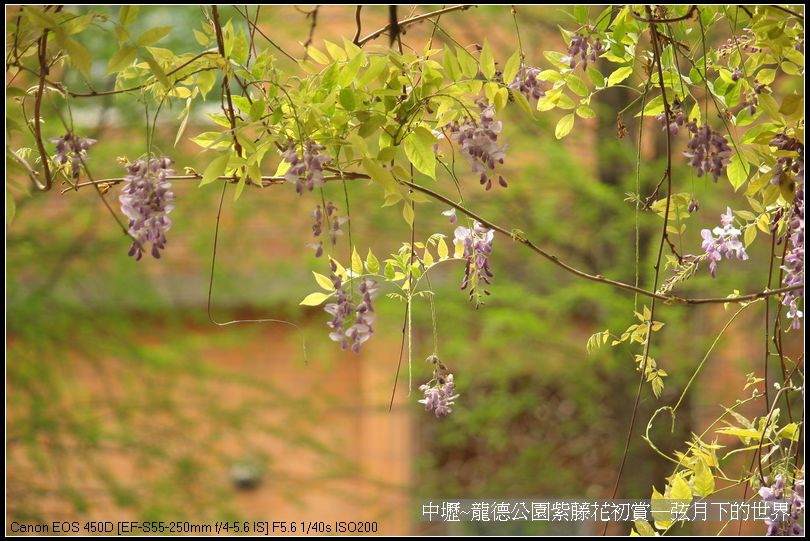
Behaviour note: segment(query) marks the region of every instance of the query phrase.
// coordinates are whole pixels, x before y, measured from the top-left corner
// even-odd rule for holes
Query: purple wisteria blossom
[[[480,121],[468,119],[461,123],[455,122],[447,126],[450,132],[450,138],[460,144],[460,152],[468,161],[474,173],[480,175],[480,183],[490,190],[493,185],[493,179],[489,173],[495,169],[496,163],[504,164],[506,145],[502,146],[497,144],[498,135],[502,129],[502,123],[495,120],[495,109],[493,105],[487,106],[483,103],[479,103],[481,110]],[[498,175],[498,183],[503,187],[507,187],[507,183],[503,176]]]
[[[488,258],[492,251],[492,245],[494,238],[494,230],[485,228],[479,222],[474,222],[473,227],[469,228],[461,226],[457,227],[454,232],[454,243],[463,248],[463,257],[466,258],[465,273],[461,286],[462,290],[469,288],[471,301],[475,303],[476,307],[481,304],[481,292],[489,296],[489,292],[481,286],[490,284],[493,274],[490,269]]]
[[[128,254],[138,260],[142,258],[146,243],[152,243],[151,253],[153,257],[160,258],[160,250],[164,249],[167,241],[166,234],[172,224],[168,215],[175,207],[173,202],[175,197],[167,178],[175,173],[171,166],[173,161],[167,157],[139,160],[126,166],[128,174],[123,178],[126,182],[119,197],[122,210],[129,219],[128,232],[134,239]]]
[[[766,536],[795,536],[804,535],[804,529],[800,522],[804,514],[804,478],[797,478],[793,486],[787,488],[784,474],[777,474],[772,485],[760,487],[758,494],[762,500],[769,503],[787,504],[788,509],[786,514],[781,518],[766,519],[765,523],[767,527]],[[789,490],[790,498],[786,497]]]
[[[804,146],[797,138],[790,137],[785,134],[778,134],[769,142],[769,146],[774,147],[778,150],[796,152],[798,156],[778,156],[772,171],[772,175],[771,184],[778,185],[782,176],[790,174],[798,176],[801,171],[803,179],[803,152]]]
[[[598,57],[607,49],[598,37],[593,41],[585,36],[577,35],[572,37],[567,53],[570,58],[569,65],[571,69],[575,69],[578,64],[582,63],[582,70],[586,70],[589,62],[593,63],[597,61]]]
[[[360,348],[373,334],[373,324],[375,317],[375,313],[373,305],[373,299],[376,295],[378,288],[376,280],[365,278],[360,281],[358,289],[361,296],[361,302],[356,306],[354,323],[347,330],[345,334],[348,339],[352,341],[352,349],[355,353],[359,352]]]
[[[56,164],[64,166],[70,161],[70,175],[73,180],[78,179],[80,173],[82,162],[87,159],[87,150],[98,141],[97,140],[77,136],[71,133],[64,134],[64,136],[50,139],[51,142],[56,144],[56,155],[52,158]]]
[[[341,344],[342,350],[350,347],[355,353],[359,352],[361,345],[370,339],[374,332],[373,327],[375,316],[373,301],[379,287],[375,280],[366,278],[361,280],[358,289],[361,296],[361,302],[356,306],[345,289],[345,285],[337,272],[337,267],[334,262],[330,262],[332,270],[331,278],[336,294],[335,302],[327,304],[323,309],[333,317],[327,324],[332,330],[329,335],[330,339]],[[354,320],[347,330],[346,324],[353,315]]]
[[[426,384],[421,385],[418,389],[424,393],[424,398],[418,402],[425,405],[425,410],[434,414],[438,418],[446,416],[452,412],[452,406],[459,395],[455,393],[455,387],[453,374],[449,373],[447,368],[439,359],[436,355],[432,355],[426,360],[433,364],[433,378]]]
[[[452,208],[440,213],[444,216],[448,217],[449,221],[451,225],[456,223],[457,221],[456,208]]]
[[[686,116],[679,106],[677,106],[670,113],[669,118],[669,122],[667,122],[667,115],[663,112],[656,116],[656,118],[664,130],[668,127],[671,134],[676,136],[682,126],[686,125]]]
[[[687,123],[691,136],[687,144],[687,149],[683,155],[690,158],[689,165],[695,169],[697,176],[701,177],[705,174],[711,174],[715,183],[724,172],[731,159],[732,151],[725,136],[714,130],[707,124],[698,127],[695,120]]]
[[[302,195],[305,187],[310,191],[323,185],[323,166],[332,160],[331,156],[327,153],[321,153],[326,147],[309,140],[304,146],[302,156],[299,157],[298,151],[295,146],[290,146],[283,154],[283,159],[291,165],[285,176],[286,180],[295,185],[297,194]]]
[[[522,66],[513,80],[508,84],[509,88],[515,89],[525,96],[527,100],[538,100],[546,95],[542,87],[540,82],[537,77],[541,71],[539,68],[533,67]]]
[[[789,249],[784,258],[782,268],[785,272],[782,285],[789,287],[803,284],[804,273],[804,173],[803,164],[797,179],[797,189],[789,222]],[[785,293],[782,300],[783,304],[788,307],[787,317],[792,320],[791,327],[800,330],[803,313],[799,308],[799,301],[803,299],[803,288]]]
[[[348,217],[341,217],[337,215],[337,206],[328,201],[323,209],[321,205],[317,205],[311,214],[313,221],[312,230],[317,242],[306,245],[316,251],[314,256],[319,257],[323,254],[323,242],[318,238],[322,235],[325,222],[328,229],[329,238],[333,246],[337,244],[337,238],[343,234],[342,227],[348,221]]]
[[[716,277],[717,273],[717,265],[724,255],[728,260],[734,255],[737,259],[744,260],[748,260],[748,255],[743,244],[739,239],[741,231],[733,226],[734,217],[730,208],[727,208],[727,212],[721,216],[722,227],[716,227],[712,230],[704,229],[700,232],[703,239],[702,246],[705,252],[705,257],[709,263],[709,267],[712,277]]]

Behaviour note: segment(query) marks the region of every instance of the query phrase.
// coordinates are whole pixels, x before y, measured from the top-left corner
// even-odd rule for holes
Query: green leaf
[[[634,521],[635,528],[637,532],[640,536],[655,536],[658,534],[653,527],[645,520],[638,519]]]
[[[119,49],[112,57],[109,62],[107,70],[107,74],[118,72],[132,64],[136,57],[137,53],[137,48],[132,46],[124,46]]]
[[[715,488],[715,480],[708,465],[702,460],[698,460],[694,470],[693,487],[696,494],[702,497],[705,497],[713,493]]]
[[[655,527],[659,529],[666,529],[673,524],[672,520],[671,505],[666,498],[653,487],[653,491],[651,497],[651,513],[654,520]]]
[[[566,83],[569,89],[579,96],[584,97],[590,94],[586,85],[580,78],[570,73],[566,79]]]
[[[354,111],[356,106],[355,91],[351,88],[344,88],[340,90],[339,97],[339,101],[342,106],[348,111]]]
[[[575,118],[575,114],[571,113],[561,118],[557,125],[555,129],[555,136],[557,139],[561,139],[565,137],[572,129],[574,125]]]
[[[632,74],[633,70],[633,66],[625,66],[619,68],[612,73],[608,78],[607,85],[608,87],[613,86],[622,82],[626,79]]]
[[[139,5],[127,5],[121,7],[119,11],[119,21],[122,25],[127,26],[133,23],[137,16],[139,9]]]
[[[455,54],[453,52],[450,48],[444,48],[442,57],[443,65],[446,75],[453,81],[458,81],[462,74],[461,68]]]
[[[315,278],[316,283],[322,288],[328,291],[332,291],[335,289],[333,283],[327,276],[317,273],[313,271],[313,274]]]
[[[479,61],[480,65],[481,71],[487,80],[491,80],[495,74],[495,63],[493,55],[487,39],[485,38]]]
[[[745,440],[750,438],[758,441],[761,437],[760,431],[752,428],[742,428],[730,426],[731,427],[725,427],[719,428],[716,432],[723,434],[736,436],[741,438]]]
[[[463,75],[470,79],[475,78],[478,73],[478,63],[472,55],[465,49],[458,49],[456,53],[456,57]]]
[[[582,118],[593,118],[597,115],[594,110],[588,106],[584,105],[580,105],[576,110],[576,114]]]
[[[221,176],[225,173],[231,154],[225,153],[213,160],[208,166],[204,172],[203,177],[199,185],[200,188],[217,180],[219,176]]]
[[[403,142],[403,148],[407,157],[417,170],[433,179],[436,179],[436,159],[434,151],[434,146],[437,142],[436,138],[431,131],[426,128],[418,125],[412,132],[407,135]]]
[[[379,272],[380,268],[379,260],[375,256],[370,249],[369,249],[365,264],[366,269],[369,273],[376,274]]]
[[[299,304],[303,306],[318,306],[331,296],[330,294],[326,294],[319,292],[315,292],[306,296]]]
[[[159,41],[168,35],[174,27],[171,26],[160,26],[149,29],[140,35],[137,40],[137,44],[140,46],[148,46]]]
[[[508,84],[514,80],[517,75],[519,71],[521,62],[521,58],[520,51],[516,51],[507,61],[504,67],[503,74],[503,81]]]
[[[783,438],[787,439],[791,441],[798,441],[799,431],[799,427],[797,423],[793,422],[786,425],[777,432],[777,437]]]
[[[92,57],[88,49],[75,40],[69,38],[64,41],[64,46],[68,53],[71,62],[85,77],[89,78],[92,65]]]
[[[414,221],[415,215],[412,203],[406,200],[403,205],[403,209],[402,213],[404,219],[409,226],[412,226]]]
[[[727,175],[731,184],[736,192],[739,188],[744,184],[748,177],[748,172],[749,168],[748,163],[740,154],[735,154],[731,159],[727,169]]]
[[[392,174],[375,161],[369,158],[364,158],[362,161],[362,165],[367,174],[372,178],[372,180],[380,184],[386,192],[397,192],[397,184]]]
[[[351,258],[351,268],[352,272],[356,275],[362,274],[363,270],[363,262],[360,256],[355,247],[353,247]]]
[[[306,54],[316,62],[323,65],[331,64],[332,62],[327,55],[322,52],[316,48],[311,46],[307,49]]]
[[[439,256],[440,260],[447,259],[449,254],[448,247],[444,239],[445,238],[439,238],[437,242],[437,252]]]
[[[671,490],[668,496],[671,499],[677,500],[692,501],[692,492],[687,482],[681,473],[677,473],[671,480]]]
[[[606,83],[604,75],[599,71],[595,68],[591,67],[588,67],[587,72],[588,75],[595,87],[600,88],[604,87]]]

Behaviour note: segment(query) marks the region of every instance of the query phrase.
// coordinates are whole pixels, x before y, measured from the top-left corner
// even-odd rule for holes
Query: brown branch
[[[44,174],[44,184],[40,182],[37,177],[33,177],[37,188],[44,191],[50,190],[52,186],[52,178],[49,164],[50,158],[44,146],[41,130],[41,106],[48,72],[47,55],[47,43],[49,30],[46,28],[38,41],[38,58],[40,69],[38,88],[35,101],[33,129],[37,147],[41,158]]]
[[[267,41],[275,48],[291,60],[298,63],[298,60],[294,57],[288,53],[282,48],[273,40],[268,36],[258,27],[256,22],[251,22],[247,16],[247,9],[244,14],[235,6],[236,11],[238,12],[246,18],[246,20],[253,30],[261,36]]]
[[[361,28],[361,15],[362,5],[358,5],[355,12],[356,32],[353,38],[352,42],[356,45],[358,44],[360,38]]]
[[[692,5],[685,15],[672,18],[663,18],[657,19],[653,18],[652,14],[650,13],[647,18],[642,17],[633,10],[630,11],[631,15],[637,20],[641,22],[653,24],[667,24],[686,20],[693,17],[693,16],[697,10],[698,5]]]
[[[804,20],[804,16],[803,15],[788,8],[783,7],[778,5],[771,5],[767,6],[784,12],[794,16],[795,17],[802,21]]]
[[[424,194],[455,209],[485,226],[525,246],[570,273],[587,280],[597,282],[659,300],[667,304],[691,305],[745,302],[778,295],[804,288],[799,285],[764,291],[733,297],[686,298],[656,293],[625,283],[584,272],[564,262],[557,256],[546,251],[521,234],[517,234],[492,222],[448,198],[430,189],[406,180],[398,180],[399,183]],[[324,181],[355,180],[372,180],[365,173],[344,172],[337,174],[324,176]],[[125,182],[124,178],[109,178],[88,182],[79,183],[63,190],[63,193],[96,184],[108,184],[113,185]],[[284,184],[286,180],[284,176],[261,176],[262,187]],[[171,181],[201,180],[203,175],[196,174],[170,176],[165,179]],[[229,183],[236,183],[241,179],[234,175],[218,176],[217,179]]]
[[[406,27],[415,23],[450,12],[466,10],[476,5],[456,5],[434,11],[424,14],[405,19],[401,21],[397,21],[400,32]],[[357,44],[362,47],[367,42],[377,38],[391,29],[391,23],[369,34],[358,41]]]
[[[227,108],[223,108],[227,118],[228,118],[233,137],[234,148],[238,156],[243,156],[242,147],[238,140],[236,132],[236,117],[230,87],[228,83],[228,77],[227,70],[223,68],[222,83],[222,87],[227,103]],[[215,30],[219,53],[226,62],[226,67],[229,60],[225,53],[224,38],[219,18],[218,9],[216,5],[212,5],[212,19]]]

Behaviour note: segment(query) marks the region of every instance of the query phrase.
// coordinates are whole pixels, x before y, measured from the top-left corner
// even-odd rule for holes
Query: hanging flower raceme
[[[166,179],[175,173],[171,166],[173,161],[167,157],[139,160],[126,166],[128,174],[123,178],[126,182],[119,197],[122,210],[129,219],[128,232],[134,239],[128,254],[140,260],[143,255],[146,243],[152,243],[151,254],[156,258],[160,258],[160,250],[164,249],[167,241],[166,234],[172,224],[168,215],[174,208],[174,194],[170,189],[172,184]]]
[[[495,120],[495,109],[493,105],[488,106],[480,102],[481,113],[479,122],[469,118],[462,123],[454,122],[446,127],[450,130],[450,138],[460,145],[460,152],[468,161],[474,173],[480,175],[480,183],[490,190],[493,184],[493,179],[489,173],[495,169],[496,164],[504,164],[506,145],[502,146],[497,144],[498,135],[502,129],[502,123]],[[507,183],[503,176],[498,175],[498,183],[503,187],[507,187]]]
[[[53,158],[54,162],[60,166],[64,166],[70,162],[70,176],[73,180],[77,180],[80,173],[82,162],[87,159],[87,150],[98,141],[97,140],[77,136],[71,133],[68,133],[61,137],[49,139],[51,142],[56,144],[56,154]]]
[[[372,300],[376,295],[378,288],[376,280],[365,278],[360,281],[358,288],[362,300],[357,306],[355,312],[355,318],[354,322],[345,333],[346,337],[352,342],[352,350],[357,353],[362,345],[373,335],[373,323],[375,318],[375,314]]]
[[[490,284],[493,274],[490,269],[488,258],[492,251],[492,245],[494,238],[494,230],[485,228],[479,222],[474,222],[472,229],[461,226],[457,227],[454,232],[454,244],[462,249],[462,256],[466,258],[465,273],[461,286],[462,290],[469,288],[470,300],[475,303],[476,307],[482,303],[481,294],[489,295],[489,291],[482,286]]]
[[[687,144],[687,149],[683,154],[690,159],[688,164],[695,169],[697,176],[701,177],[705,174],[711,174],[715,183],[724,172],[731,159],[732,151],[725,136],[714,130],[707,124],[699,127],[694,120],[687,123],[691,136]]]
[[[459,395],[455,393],[455,387],[453,374],[449,373],[448,369],[439,359],[436,355],[432,355],[426,360],[433,365],[433,378],[426,384],[421,385],[418,389],[424,393],[424,398],[418,402],[425,405],[425,410],[434,414],[437,418],[446,416],[452,412],[452,406]]]
[[[527,100],[538,100],[546,95],[542,87],[540,82],[537,77],[541,71],[539,68],[523,66],[522,65],[514,80],[508,84],[509,88],[515,89],[525,96]]]
[[[680,108],[676,106],[675,109],[670,112],[668,120],[667,115],[663,112],[656,117],[663,129],[667,129],[668,126],[671,135],[677,135],[681,127],[683,127],[686,123],[686,118],[684,113]]]
[[[772,171],[772,176],[771,183],[775,185],[779,185],[781,177],[789,174],[798,175],[801,170],[803,177],[803,145],[800,140],[790,137],[785,134],[778,134],[769,142],[769,146],[774,147],[778,150],[795,152],[797,156],[778,156]]]
[[[578,35],[572,37],[567,53],[570,58],[569,66],[572,70],[580,63],[582,63],[582,70],[586,70],[589,62],[593,63],[597,61],[598,57],[607,49],[598,37],[593,41],[584,36]]]
[[[291,165],[284,177],[287,181],[295,185],[297,194],[302,195],[305,187],[310,191],[323,185],[323,165],[333,160],[328,153],[320,153],[326,148],[312,141],[308,141],[303,148],[302,156],[299,156],[298,151],[295,146],[290,146],[283,154],[284,160]]]
[[[705,257],[709,262],[709,267],[712,277],[716,277],[717,273],[717,265],[724,255],[728,260],[734,255],[737,259],[746,260],[749,258],[747,253],[743,244],[739,239],[741,231],[733,226],[734,217],[730,208],[727,208],[727,212],[721,216],[722,227],[716,227],[712,230],[704,229],[700,232],[703,239],[702,246],[705,252]]]
[[[337,215],[337,206],[331,202],[327,202],[325,208],[325,213],[321,205],[317,205],[315,209],[311,214],[313,218],[312,232],[317,242],[306,245],[316,251],[314,256],[319,257],[323,254],[323,242],[319,239],[323,233],[324,221],[328,228],[329,238],[333,246],[337,244],[337,238],[343,234],[342,227],[348,221],[348,217],[341,217]]]
[[[783,510],[787,503],[787,512],[780,518],[771,518],[764,520],[767,527],[766,536],[798,536],[804,534],[804,529],[801,524],[801,519],[804,515],[804,478],[798,478],[792,487],[787,487],[784,474],[777,474],[772,485],[760,487],[759,496],[763,501],[774,504],[778,502]],[[775,505],[769,510],[776,511]],[[786,498],[789,491],[790,497]]]
[[[804,174],[803,165],[797,178],[797,189],[789,222],[789,250],[785,255],[781,269],[785,271],[782,284],[787,287],[802,285],[804,278]],[[788,307],[787,317],[792,320],[791,326],[794,330],[801,328],[801,321],[803,314],[798,305],[803,296],[803,288],[785,293],[782,300],[783,304]]]
[[[329,335],[331,340],[340,343],[342,350],[350,347],[355,353],[359,352],[360,348],[374,333],[373,326],[375,315],[373,300],[377,293],[378,285],[375,280],[366,278],[361,280],[358,289],[361,296],[361,302],[355,306],[345,288],[345,284],[337,273],[337,267],[334,262],[330,262],[332,270],[331,278],[336,294],[335,302],[327,304],[323,309],[333,317],[327,324],[332,330]],[[353,315],[354,320],[347,330],[346,324]]]

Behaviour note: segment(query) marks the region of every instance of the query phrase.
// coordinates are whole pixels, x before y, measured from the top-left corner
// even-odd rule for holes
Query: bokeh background
[[[422,500],[446,498],[609,498],[623,446],[638,377],[631,347],[604,348],[588,356],[584,345],[592,332],[626,329],[643,300],[605,286],[577,279],[504,238],[496,238],[492,259],[495,276],[487,304],[476,312],[460,290],[461,265],[438,268],[432,279],[438,313],[439,355],[454,373],[461,396],[451,417],[437,420],[418,405],[418,385],[431,377],[425,357],[432,352],[430,313],[426,301],[414,305],[413,391],[409,394],[407,369],[402,371],[392,412],[388,408],[399,353],[403,306],[380,295],[378,332],[359,355],[341,352],[329,339],[323,309],[297,306],[314,285],[310,271],[329,272],[307,247],[314,196],[297,197],[290,185],[248,190],[236,204],[228,194],[222,213],[211,311],[217,320],[272,317],[295,323],[216,326],[208,321],[206,306],[219,188],[176,181],[177,206],[164,257],[136,262],[127,256],[129,244],[92,190],[25,194],[24,179],[10,178],[7,196],[16,200],[16,215],[6,231],[7,308],[6,451],[7,522],[67,520],[309,520],[377,520],[380,533],[591,533],[592,525],[507,524],[425,524],[418,519]],[[578,121],[572,134],[560,143],[553,134],[559,111],[530,118],[512,106],[503,113],[508,189],[484,193],[471,174],[461,176],[468,205],[497,224],[521,229],[545,248],[582,269],[627,282],[635,281],[637,220],[641,284],[650,286],[659,221],[647,215],[638,216],[625,194],[636,191],[637,120],[624,118],[630,132],[623,140],[616,137],[616,114],[633,96],[618,87],[595,98],[596,119]],[[763,304],[744,312],[719,343],[681,409],[673,434],[662,423],[654,432],[664,451],[682,449],[691,432],[699,432],[742,393],[746,373],[763,369]],[[660,405],[672,404],[731,312],[713,305],[693,308],[661,307],[657,317],[667,325],[656,337],[651,354],[670,375],[660,400],[644,389],[637,431]],[[145,150],[142,103],[131,95],[70,102],[79,133],[98,140],[89,163],[95,178],[122,176],[118,157],[138,158]],[[410,238],[404,221],[351,182],[352,235],[361,252],[390,253]],[[489,40],[501,64],[518,47],[508,5],[443,15],[439,25],[466,47]],[[714,227],[727,202],[742,208],[745,200],[728,185],[696,178],[685,166],[675,169],[676,191],[691,191],[702,204],[679,246],[685,253],[700,253],[700,227]],[[722,262],[717,280],[704,270],[681,290],[695,296],[762,290],[767,279],[767,242],[752,246],[750,262]],[[566,50],[557,25],[574,26],[568,7],[519,7],[517,14],[528,62],[543,66],[542,50]],[[272,6],[260,8],[259,26],[292,55],[301,58],[312,20],[303,8]],[[626,497],[649,498],[653,483],[661,490],[671,467],[635,437],[620,493]],[[190,30],[201,23],[199,7],[143,7],[136,28],[171,24],[176,28],[159,45],[179,52],[199,50]],[[185,140],[173,146],[179,108],[161,112],[155,145],[183,166],[203,171],[211,156]],[[637,179],[643,193],[649,193],[663,170],[663,137],[648,121]],[[354,36],[353,6],[321,6],[312,43]],[[117,43],[108,32],[92,26],[78,38],[93,51],[97,89],[113,87],[103,73]],[[452,231],[439,205],[419,206],[416,238]],[[186,138],[213,128],[205,113],[219,109],[214,95],[190,117]],[[369,5],[362,10],[363,34],[387,23],[387,8]],[[63,135],[55,114],[64,104],[53,101],[45,106],[47,137]],[[408,28],[404,43],[421,47],[433,27],[428,22]],[[342,202],[342,187],[326,186],[327,198]],[[222,7],[223,19],[244,22],[232,7]],[[84,89],[77,74],[66,74],[70,88]],[[801,337],[795,332],[785,345],[795,354]],[[454,186],[445,178],[436,189],[452,196]],[[399,14],[427,12],[431,7],[402,7]],[[107,196],[117,210],[118,186]],[[93,7],[114,17],[118,8]],[[336,256],[348,260],[346,242]],[[8,99],[8,116],[20,106]],[[19,8],[7,7],[6,20]]]

